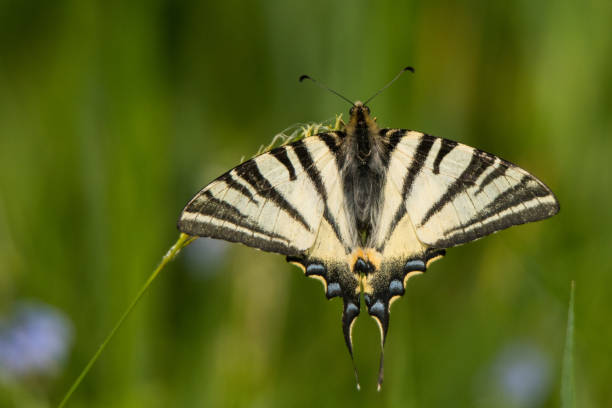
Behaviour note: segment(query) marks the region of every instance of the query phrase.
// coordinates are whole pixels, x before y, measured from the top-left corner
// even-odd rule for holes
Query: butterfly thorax
[[[383,186],[385,174],[385,167],[382,161],[384,145],[379,134],[379,129],[376,123],[370,116],[369,108],[357,101],[350,111],[350,120],[345,129],[346,137],[343,144],[345,157],[344,164],[341,170],[345,195],[345,205],[354,220],[360,243],[365,245],[373,229],[373,225],[379,214],[381,193]]]

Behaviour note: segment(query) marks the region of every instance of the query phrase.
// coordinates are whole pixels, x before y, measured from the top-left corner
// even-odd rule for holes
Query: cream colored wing
[[[344,192],[338,166],[340,146],[345,135],[342,131],[309,137],[263,154],[232,169],[208,185],[189,202],[180,216],[178,226],[181,231],[190,235],[204,236],[242,243],[249,246],[286,255],[288,261],[301,267],[307,276],[322,280],[327,298],[340,297],[344,300],[343,329],[348,349],[352,356],[351,332],[352,323],[359,313],[359,281],[351,270],[350,255],[357,242],[358,236],[355,231],[354,221],[348,219],[345,206]]]
[[[379,257],[366,277],[364,288],[364,297],[369,313],[379,323],[382,345],[385,340],[389,322],[389,307],[393,300],[404,294],[406,281],[412,276],[424,272],[431,262],[445,255],[445,248],[466,243],[510,226],[547,218],[559,212],[558,202],[548,187],[528,172],[494,155],[448,140],[406,130],[384,130],[380,132],[386,143],[386,156],[387,174],[380,205],[381,212],[367,244]],[[382,354],[379,385],[382,381]]]
[[[558,212],[559,204],[550,189],[533,175],[515,165],[489,153],[452,141],[402,129],[398,142],[390,156],[389,173],[403,200],[397,204],[392,218],[388,218],[377,239],[377,244],[384,246],[404,215],[408,214],[420,241],[429,247],[447,248],[465,243],[511,226],[544,219],[552,216]]]
[[[215,180],[201,190],[187,205],[181,214],[178,223],[179,230],[190,235],[211,237],[244,244],[253,247],[290,256],[300,256],[309,251],[313,245],[323,219],[330,225],[335,239],[348,251],[350,236],[345,223],[339,223],[336,212],[330,211],[328,204],[329,195],[337,189],[339,177],[335,150],[341,141],[340,132],[309,137],[260,155],[243,163]]]

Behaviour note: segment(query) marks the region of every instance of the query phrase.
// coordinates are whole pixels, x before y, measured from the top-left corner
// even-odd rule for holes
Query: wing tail
[[[352,330],[354,322],[360,312],[359,301],[358,295],[351,299],[351,296],[344,296],[344,303],[342,319],[342,325],[345,342],[350,355],[355,377],[357,389],[360,390],[360,384],[357,369],[354,360],[352,338]]]
[[[364,299],[368,308],[368,313],[377,323],[380,331],[381,349],[377,388],[380,391],[383,382],[384,374],[384,347],[389,327],[390,309],[391,304],[405,293],[405,285],[409,278],[418,274],[424,273],[431,262],[441,258],[446,252],[442,249],[437,249],[429,248],[421,255],[406,260],[396,259],[385,261],[381,264],[379,273],[373,273],[367,277],[364,294]]]
[[[306,276],[320,280],[323,285],[327,299],[341,297],[343,301],[342,327],[345,343],[351,359],[356,380],[357,388],[360,389],[360,385],[357,370],[354,361],[352,334],[353,325],[360,312],[360,302],[359,283],[355,275],[351,273],[347,263],[343,264],[338,262],[326,261],[319,258],[306,257],[302,258],[296,257],[287,257],[287,261],[299,267],[303,270]]]

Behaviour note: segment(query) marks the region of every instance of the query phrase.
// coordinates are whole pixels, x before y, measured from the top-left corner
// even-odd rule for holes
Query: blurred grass
[[[142,297],[148,290],[152,283],[162,271],[165,266],[177,256],[181,249],[193,242],[197,238],[181,233],[177,241],[162,258],[161,262],[149,277],[127,307],[109,333],[70,387],[57,407],[61,408],[65,405],[94,365],[122,325],[131,313]]]
[[[573,280],[571,284],[567,324],[565,347],[564,348],[562,373],[561,386],[561,408],[572,408],[576,407],[575,400],[574,359],[573,360],[574,350],[574,307],[575,285]]]
[[[411,280],[405,297],[394,305],[386,351],[384,392],[375,393],[378,333],[374,322],[363,315],[354,328],[356,362],[361,373],[362,393],[355,392],[349,359],[342,343],[339,301],[325,302],[319,283],[305,278],[281,258],[236,246],[189,246],[152,288],[71,401],[70,407],[195,406],[330,406],[363,404],[385,406],[559,406],[567,282],[575,279],[580,286],[575,309],[577,406],[612,406],[611,376],[612,332],[607,311],[612,307],[611,211],[612,181],[608,160],[612,147],[612,66],[611,3],[603,1],[484,2],[333,2],[230,1],[226,2],[51,2],[6,0],[0,4],[0,312],[6,314],[19,299],[37,299],[61,309],[74,323],[76,338],[68,364],[55,376],[0,384],[0,406],[47,406],[58,401],[176,236],[175,222],[184,204],[199,188],[293,123],[326,120],[349,109],[341,100],[296,80],[307,72],[352,99],[367,97],[405,65],[415,65],[416,75],[403,78],[370,105],[381,126],[412,128],[463,142],[499,155],[533,172],[553,189],[561,202],[561,214],[548,221],[515,228],[451,251],[424,276]],[[531,360],[537,389],[508,386],[513,361]]]

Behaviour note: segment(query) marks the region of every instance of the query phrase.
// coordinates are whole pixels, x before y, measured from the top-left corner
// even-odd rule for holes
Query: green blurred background
[[[578,407],[612,407],[612,250],[611,173],[608,161],[612,151],[612,3],[608,1],[440,1],[252,1],[198,2],[40,1],[4,0],[0,2],[0,314],[2,318],[0,341],[0,407],[48,407],[56,404],[178,234],[175,224],[183,205],[203,186],[291,124],[329,119],[348,110],[348,104],[311,84],[298,84],[297,77],[306,72],[354,100],[368,97],[407,64],[416,67],[369,105],[382,126],[410,128],[453,139],[497,154],[533,172],[554,190],[561,204],[561,214],[548,221],[514,228],[450,251],[424,275],[410,281],[406,297],[394,304],[386,350],[386,379],[382,393],[375,392],[379,334],[374,321],[363,312],[354,329],[356,363],[362,376],[362,391],[357,393],[340,329],[341,301],[326,301],[319,283],[304,276],[281,257],[209,240],[198,240],[162,273],[70,401],[70,407],[312,407],[363,406],[418,407],[557,407],[570,280],[576,279],[576,379]],[[50,322],[13,344],[25,310]],[[40,354],[38,363],[15,370],[35,354]]]

